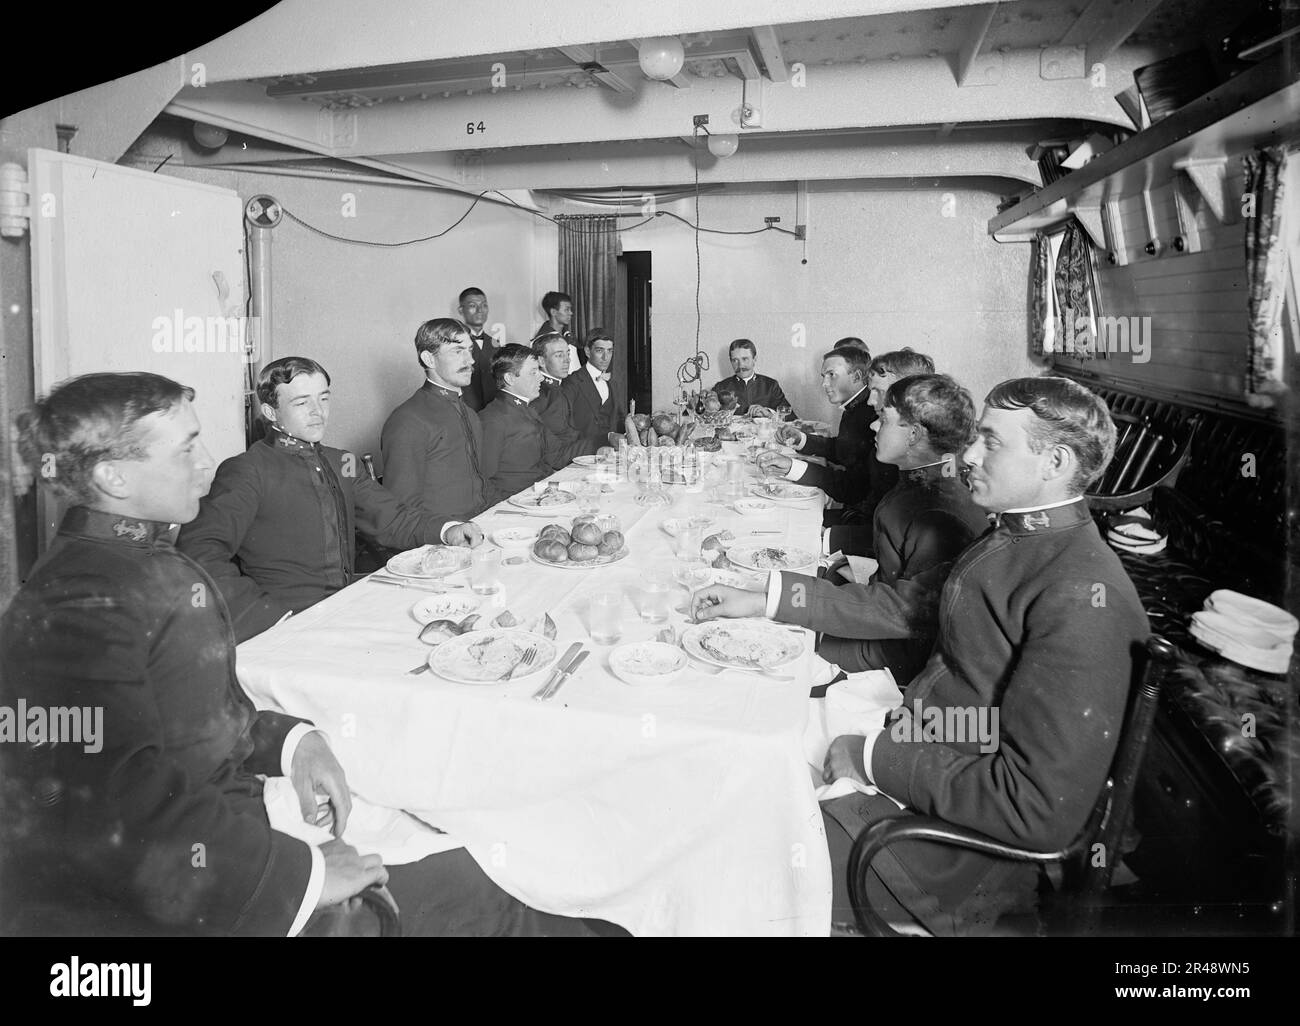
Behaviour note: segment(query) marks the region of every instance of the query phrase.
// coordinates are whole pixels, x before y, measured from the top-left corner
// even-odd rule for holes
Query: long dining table
[[[802,741],[814,663],[813,634],[804,632],[804,653],[780,672],[794,681],[763,673],[721,672],[695,661],[670,683],[629,686],[608,667],[612,647],[591,641],[587,604],[595,589],[625,591],[622,643],[655,639],[664,625],[643,623],[637,615],[638,587],[646,570],[675,566],[673,540],[661,525],[666,518],[705,514],[742,542],[796,545],[818,553],[823,498],[779,506],[775,522],[741,515],[708,492],[666,485],[672,506],[640,506],[633,483],[607,485],[600,512],[618,515],[630,554],[604,567],[551,567],[531,559],[502,566],[500,592],[483,598],[481,611],[509,610],[520,620],[549,613],[556,625],[556,653],[578,640],[591,655],[550,701],[532,699],[545,674],[475,687],[412,671],[429,656],[411,608],[426,592],[361,580],[238,647],[239,680],[258,706],[307,718],[325,731],[357,797],[376,806],[403,810],[446,833],[448,846],[461,844],[504,890],[541,911],[609,920],[637,935],[826,936],[831,922],[831,875],[822,822]],[[505,501],[474,518],[489,538],[501,528],[571,522],[574,509],[525,520]],[[689,593],[679,587],[671,603],[670,623],[679,635],[689,623]],[[570,465],[548,479],[563,482],[586,478],[592,469]],[[783,537],[750,535],[757,525],[783,532]],[[742,461],[736,443],[723,448]],[[465,586],[463,573],[445,580]]]

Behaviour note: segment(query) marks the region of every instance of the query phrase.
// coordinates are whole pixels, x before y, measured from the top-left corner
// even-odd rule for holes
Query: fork
[[[538,646],[533,642],[525,651],[519,661],[515,664],[498,679],[498,681],[509,681],[518,669],[530,667],[536,659],[538,652]]]

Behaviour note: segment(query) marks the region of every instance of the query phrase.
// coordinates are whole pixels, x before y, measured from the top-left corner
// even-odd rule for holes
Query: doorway
[[[616,334],[626,339],[627,385],[628,398],[635,400],[637,411],[652,413],[651,268],[651,253],[647,251],[626,252],[617,258],[618,272],[616,282]]]

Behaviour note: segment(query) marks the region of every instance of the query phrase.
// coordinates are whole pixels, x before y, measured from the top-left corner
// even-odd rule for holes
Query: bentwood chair
[[[1132,686],[1126,719],[1111,770],[1084,829],[1071,845],[1058,851],[1040,852],[1014,846],[967,828],[952,825],[934,817],[908,816],[873,823],[856,841],[848,862],[848,883],[859,931],[866,936],[903,936],[866,902],[868,874],[873,860],[885,848],[900,841],[925,841],[973,850],[991,856],[1037,864],[1045,871],[1060,868],[1060,886],[1052,883],[1040,925],[1047,933],[1088,934],[1096,933],[1102,895],[1110,885],[1131,811],[1134,791],[1154,719],[1159,691],[1159,676],[1151,673],[1153,663],[1172,664],[1176,659],[1176,647],[1160,636],[1151,636],[1135,654]],[[904,931],[914,935],[915,926]]]

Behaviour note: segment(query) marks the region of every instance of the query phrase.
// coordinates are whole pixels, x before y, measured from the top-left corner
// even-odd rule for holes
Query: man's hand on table
[[[713,585],[698,590],[692,595],[691,609],[694,620],[700,622],[718,618],[762,617],[766,607],[766,597],[764,592],[754,592],[727,586]]]
[[[336,839],[321,845],[320,849],[325,861],[325,877],[317,908],[325,908],[350,899],[373,884],[387,884],[388,874],[379,855],[375,854],[363,856],[344,841]]]
[[[448,527],[445,533],[445,541],[446,545],[474,548],[482,544],[484,539],[483,531],[479,526],[471,522],[467,522]]]
[[[778,476],[785,476],[792,467],[792,458],[776,452],[766,451],[758,455],[757,464],[760,471],[763,475]]]
[[[824,764],[823,775],[824,783],[829,784],[839,779],[847,778],[864,785],[870,785],[864,764],[864,745],[866,737],[858,735],[843,735],[836,737],[828,749]]]
[[[328,745],[323,734],[313,731],[304,735],[293,754],[290,779],[299,798],[301,811],[306,822],[316,823],[320,814],[317,795],[325,795],[332,812],[331,831],[337,839],[342,837],[350,814],[352,803],[344,772]]]
[[[783,423],[777,428],[776,439],[780,442],[798,449],[802,448],[806,441],[806,434],[791,423]]]

